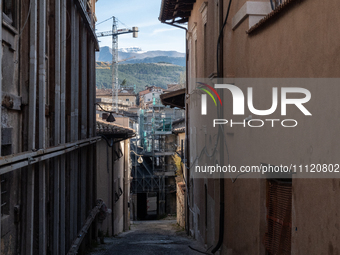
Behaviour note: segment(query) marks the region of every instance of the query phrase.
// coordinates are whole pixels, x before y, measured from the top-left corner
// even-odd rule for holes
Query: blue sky
[[[139,47],[145,51],[156,50],[173,50],[185,53],[185,31],[168,25],[162,24],[158,19],[160,11],[161,0],[149,0],[145,1],[135,0],[99,0],[96,4],[96,15],[99,23],[108,18],[114,16],[116,17],[129,28],[135,26],[139,27],[139,34],[138,38],[133,38],[132,34],[120,35],[118,41],[118,48]],[[112,22],[111,20],[96,26],[97,32],[108,31],[112,29]],[[100,37],[99,39],[101,47],[106,46],[112,47],[111,37]],[[125,28],[125,26],[118,22],[118,28]]]

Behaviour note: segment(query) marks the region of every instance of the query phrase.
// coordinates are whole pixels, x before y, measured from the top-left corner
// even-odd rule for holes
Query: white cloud
[[[161,24],[160,21],[156,20],[157,21],[153,20],[152,21],[141,23],[136,25],[139,27],[148,27],[157,25]]]
[[[179,28],[174,27],[173,28],[169,28],[155,29],[152,33],[151,35],[154,35],[165,32],[177,30]]]

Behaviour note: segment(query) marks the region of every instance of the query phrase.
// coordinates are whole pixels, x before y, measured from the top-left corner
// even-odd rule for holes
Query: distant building
[[[133,90],[131,90],[121,89],[118,93],[118,98],[123,102],[127,102],[131,104],[130,108],[136,105],[136,98],[137,96]]]
[[[163,88],[154,86],[149,86],[151,87],[147,87],[146,90],[139,92],[139,103],[141,108],[143,109],[147,109],[149,105],[153,102],[153,98],[159,99],[159,97],[162,93],[163,95],[164,90]]]
[[[128,205],[130,200],[130,181],[131,177],[130,150],[130,138],[135,135],[135,130],[129,128],[129,118],[116,118],[114,124],[98,118],[97,119],[96,133],[103,138],[97,145],[97,196],[102,199],[106,204],[107,208],[111,210],[111,213],[107,214],[100,227],[101,234],[112,236],[119,234],[121,232],[129,230],[130,222],[130,217]]]
[[[134,93],[133,89],[120,89],[118,93],[118,108],[120,112],[123,111],[128,111],[129,108],[132,107],[136,106],[136,99],[137,95]],[[97,89],[96,91],[96,95],[97,103],[100,103],[102,107],[106,110],[111,111],[115,111],[115,110],[112,106],[116,99],[112,97],[112,89]]]

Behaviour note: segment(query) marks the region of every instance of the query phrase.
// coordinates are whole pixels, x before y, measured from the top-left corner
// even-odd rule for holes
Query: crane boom
[[[100,32],[96,33],[97,38],[98,37],[113,36],[114,36],[130,33],[135,33],[139,31],[137,30],[138,31],[131,29],[119,29],[115,35],[112,31],[108,31]]]

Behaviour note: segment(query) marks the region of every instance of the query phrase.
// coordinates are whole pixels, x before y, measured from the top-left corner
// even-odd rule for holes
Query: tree
[[[127,82],[127,81],[128,80],[124,79],[121,84],[121,86],[125,86]]]
[[[179,78],[179,82],[178,82],[181,86],[181,88],[185,88],[186,82],[186,71],[182,71],[184,72],[181,72]]]

